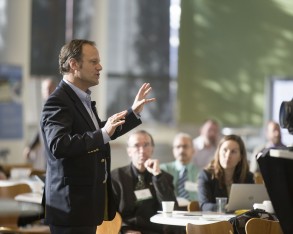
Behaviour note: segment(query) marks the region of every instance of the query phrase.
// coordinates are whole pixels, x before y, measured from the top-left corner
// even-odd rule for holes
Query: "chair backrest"
[[[200,211],[201,210],[200,207],[199,202],[194,200],[195,201],[191,201],[187,206],[187,210],[191,212],[192,211]]]
[[[18,229],[16,226],[15,228],[11,227],[6,227],[0,226],[0,233],[3,234],[11,234],[9,233],[14,234],[18,234],[19,232],[18,233]]]
[[[3,233],[1,230],[5,228],[4,227],[7,229],[13,228],[17,228],[18,224],[19,215],[17,214],[10,214],[12,215],[8,215],[4,216],[0,215],[0,231],[1,234]]]
[[[41,226],[23,227],[6,227],[0,226],[0,233],[3,234],[49,234],[51,233],[49,227],[50,226],[39,225]]]
[[[199,225],[188,223],[186,226],[186,234],[199,234],[197,233],[204,234],[233,234],[233,228],[232,224],[228,221],[221,221],[217,222],[208,224],[197,224]]]
[[[27,184],[9,184],[5,185],[1,185],[0,188],[0,199],[5,199],[9,198],[10,199],[14,199],[15,196],[19,194],[31,192],[32,191],[29,185]],[[17,222],[19,215],[17,214],[10,214],[12,215],[6,216],[4,217],[0,216],[0,226],[15,227],[17,226]]]
[[[20,183],[19,184],[5,185],[1,185],[0,188],[0,198],[10,198],[14,199],[15,196],[19,194],[26,193],[28,193],[33,192],[28,184]]]
[[[260,172],[255,172],[254,175],[254,180],[256,184],[263,184],[264,182],[263,178]]]
[[[44,176],[46,173],[46,171],[44,170],[32,168],[31,171],[30,176]]]
[[[246,234],[283,234],[279,221],[275,221],[258,218],[253,218],[246,222],[245,228]]]
[[[106,234],[104,233],[111,234],[118,234],[120,231],[122,223],[122,219],[120,214],[117,212],[116,211],[116,215],[113,220],[109,221],[103,221],[103,223],[101,225],[97,226],[96,233],[97,234]]]

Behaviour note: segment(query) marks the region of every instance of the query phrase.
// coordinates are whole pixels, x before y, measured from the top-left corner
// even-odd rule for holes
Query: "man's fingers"
[[[114,124],[118,122],[120,123],[120,122],[125,120],[125,117],[127,113],[127,111],[124,111],[120,112],[116,114],[115,114],[109,118],[111,124]]]
[[[146,99],[146,101],[147,103],[156,101],[156,98],[148,98],[150,99]]]
[[[148,98],[150,99],[145,99],[141,100],[139,105],[141,105],[147,103],[156,101],[156,98]]]
[[[148,96],[146,95],[153,89],[150,87],[144,92],[144,96]]]
[[[152,89],[151,88],[149,83],[144,83],[139,90],[138,94],[145,94],[146,90],[147,91],[149,92],[150,90],[148,89]]]

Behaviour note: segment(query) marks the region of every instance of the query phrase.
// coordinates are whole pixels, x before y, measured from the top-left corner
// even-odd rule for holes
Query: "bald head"
[[[273,121],[269,121],[267,125],[266,132],[266,136],[268,141],[273,145],[279,145],[281,142],[281,133],[280,126],[277,122]]]
[[[194,152],[193,144],[192,143],[192,139],[190,135],[185,133],[179,133],[174,137],[173,144],[173,154],[175,159],[179,161],[184,165],[186,165],[191,162]]]

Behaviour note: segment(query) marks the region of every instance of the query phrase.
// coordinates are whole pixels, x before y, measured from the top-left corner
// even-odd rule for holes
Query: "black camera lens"
[[[293,134],[293,99],[290,101],[283,101],[281,104],[279,115],[279,119],[280,125],[282,128],[287,128],[289,133],[292,134]]]

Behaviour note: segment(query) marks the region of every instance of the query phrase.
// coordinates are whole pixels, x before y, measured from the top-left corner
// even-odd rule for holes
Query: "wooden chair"
[[[12,214],[8,216],[7,215],[4,217],[0,216],[0,233],[2,233],[1,230],[1,228],[17,228],[17,224],[19,216],[18,214]]]
[[[16,184],[6,185],[1,185],[0,188],[0,198],[9,198],[14,199],[15,196],[19,194],[26,193],[31,193],[32,191],[29,185],[24,183],[20,183]]]
[[[255,172],[254,175],[254,180],[256,184],[263,184],[264,183],[263,178],[260,172]]]
[[[50,233],[49,228],[48,226],[44,225],[36,225],[34,224],[30,227],[18,227],[19,214],[12,214],[8,216],[0,216],[0,233],[13,233],[32,234],[30,233],[48,234]],[[0,188],[0,199],[14,199],[15,196],[24,193],[31,193],[32,191],[29,185],[20,183],[19,184],[5,185],[1,185]]]
[[[9,227],[0,227],[0,233],[3,234],[49,234],[51,233],[49,227],[50,226],[36,226],[27,228]]]
[[[9,198],[14,199],[15,196],[19,194],[26,193],[31,193],[32,191],[32,190],[28,184],[20,183],[18,184],[13,184],[1,185],[0,188],[0,198]]]
[[[187,209],[187,211],[191,212],[194,211],[201,211],[200,207],[199,202],[194,200],[195,201],[192,201],[188,204]]]
[[[28,184],[14,184],[10,185],[4,185],[0,186],[0,199],[14,199],[15,196],[19,194],[31,192],[32,191]],[[17,227],[17,224],[19,216],[18,214],[11,214],[13,215],[2,217],[0,217],[0,224],[1,226],[12,227]]]
[[[246,234],[283,234],[279,221],[275,221],[257,218],[252,218],[246,223],[245,228]]]
[[[39,176],[43,176],[47,173],[45,172],[47,171],[43,170],[32,168],[30,175],[31,176],[35,176],[33,175]]]
[[[233,234],[233,228],[232,224],[228,221],[221,221],[217,222],[208,224],[202,224],[198,225],[189,223],[186,225],[186,234],[228,234]]]
[[[116,215],[112,221],[103,221],[103,223],[101,225],[97,226],[96,233],[97,234],[106,234],[104,233],[111,234],[118,234],[121,228],[122,223],[122,219],[121,215],[117,212],[116,211]]]

